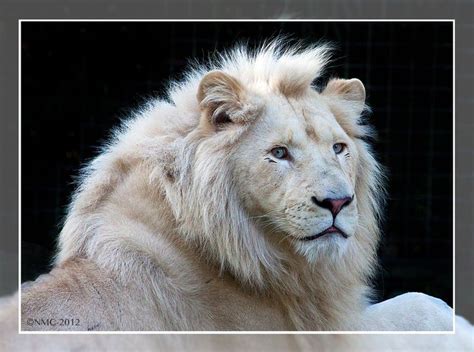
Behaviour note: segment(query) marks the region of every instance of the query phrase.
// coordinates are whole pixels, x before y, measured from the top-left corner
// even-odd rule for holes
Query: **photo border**
[[[48,334],[59,335],[80,335],[84,334],[89,335],[139,334],[198,335],[204,334],[208,335],[247,334],[251,335],[294,334],[310,334],[314,335],[321,334],[331,334],[335,335],[344,334],[367,335],[390,335],[394,334],[409,335],[454,335],[456,331],[455,316],[456,295],[455,284],[455,244],[456,236],[455,223],[456,191],[455,144],[456,135],[455,92],[455,54],[456,50],[455,39],[456,19],[315,19],[301,18],[287,19],[283,18],[279,19],[23,19],[19,18],[18,23],[18,293],[18,334],[23,335]],[[22,22],[363,22],[367,23],[372,22],[451,22],[453,31],[452,45],[453,65],[452,77],[453,91],[452,101],[453,137],[453,145],[452,149],[453,165],[452,175],[453,185],[452,213],[453,219],[453,242],[452,246],[453,254],[453,305],[452,310],[453,330],[439,331],[234,331],[228,330],[222,331],[126,331],[21,331],[21,63],[21,26]]]

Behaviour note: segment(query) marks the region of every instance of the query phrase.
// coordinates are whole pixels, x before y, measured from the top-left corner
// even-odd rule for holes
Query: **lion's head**
[[[181,229],[188,238],[197,239],[225,267],[249,281],[262,280],[262,272],[278,273],[299,255],[312,265],[327,261],[341,265],[353,265],[362,277],[371,270],[378,236],[377,217],[382,190],[380,186],[380,169],[365,141],[372,131],[361,119],[365,108],[365,88],[359,79],[332,79],[321,92],[311,83],[319,75],[328,57],[328,48],[324,46],[305,48],[284,48],[275,42],[254,53],[239,49],[229,53],[208,70],[195,71],[186,82],[176,86],[170,96],[178,108],[194,93],[199,104],[199,121],[180,139],[175,140],[172,161],[168,163],[165,187]],[[350,258],[354,263],[345,263],[343,258]]]

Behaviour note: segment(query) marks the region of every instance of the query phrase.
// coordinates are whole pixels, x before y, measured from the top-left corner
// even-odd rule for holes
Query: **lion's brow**
[[[302,108],[302,115],[304,120],[305,130],[305,131],[309,138],[314,140],[317,141],[318,141],[319,137],[317,135],[313,125],[311,123],[309,118],[306,113],[304,108]]]
[[[318,141],[318,137],[315,130],[313,125],[312,125],[310,120],[306,114],[305,109],[301,107],[301,115],[303,118],[303,122],[305,129],[305,131],[309,138]],[[293,105],[289,98],[286,95],[285,98],[287,102],[293,111],[295,115],[296,116],[300,115],[297,111],[297,110]],[[289,139],[291,142],[292,137],[290,134]]]

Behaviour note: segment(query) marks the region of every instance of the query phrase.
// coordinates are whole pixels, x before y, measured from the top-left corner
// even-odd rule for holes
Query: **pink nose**
[[[311,197],[312,201],[317,205],[323,208],[330,210],[334,218],[337,215],[343,207],[348,205],[352,202],[353,198],[353,196],[351,197],[347,197],[335,199],[331,198],[327,198],[322,201],[317,200],[315,196]]]

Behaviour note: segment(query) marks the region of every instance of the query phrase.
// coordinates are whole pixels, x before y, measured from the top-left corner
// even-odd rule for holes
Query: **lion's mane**
[[[112,270],[124,278],[134,275],[135,271],[151,273],[150,265],[159,261],[150,244],[163,228],[171,229],[175,236],[221,271],[231,274],[243,289],[264,294],[275,294],[288,304],[289,314],[296,328],[331,329],[341,327],[340,322],[367,303],[370,279],[376,265],[376,250],[379,237],[379,217],[383,192],[381,168],[375,159],[366,138],[371,136],[371,130],[349,104],[334,98],[327,99],[338,121],[353,139],[360,155],[355,191],[358,200],[359,226],[346,251],[337,261],[329,260],[310,266],[290,256],[265,238],[241,205],[228,163],[229,153],[245,129],[234,134],[232,139],[209,138],[209,134],[197,128],[201,111],[196,95],[201,79],[209,72],[217,69],[239,78],[242,82],[255,81],[286,94],[311,86],[312,81],[320,75],[329,58],[330,47],[323,45],[306,46],[298,45],[284,45],[281,40],[275,40],[253,50],[242,46],[221,55],[207,64],[195,64],[182,81],[170,83],[167,99],[151,102],[116,130],[112,140],[93,161],[84,169],[69,209],[59,241],[59,248],[56,260],[57,266],[74,257],[91,258],[100,266]],[[120,197],[121,188],[128,187],[130,182],[143,183],[156,199],[156,208],[151,212],[153,219],[145,224],[136,222],[137,236],[112,233],[102,215],[102,211],[112,197]],[[259,102],[254,102],[247,107],[242,105],[239,110],[251,114]],[[140,206],[134,203],[128,207]],[[211,96],[209,100],[220,98]]]

